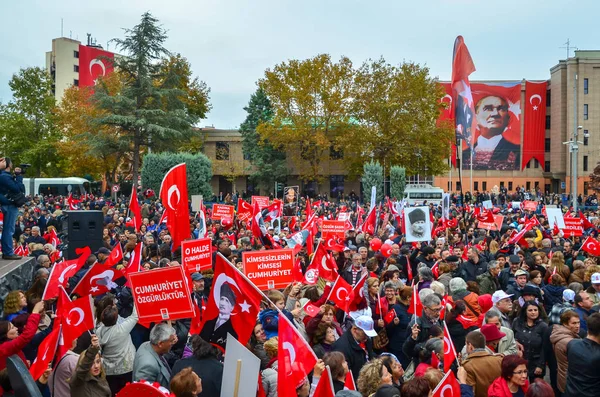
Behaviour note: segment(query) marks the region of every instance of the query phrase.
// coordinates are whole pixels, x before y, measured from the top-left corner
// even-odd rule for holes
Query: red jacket
[[[500,377],[494,380],[494,382],[490,386],[488,390],[488,397],[512,397],[513,395],[509,388],[506,380]],[[530,384],[527,380],[525,384],[522,388],[523,392],[526,393]]]

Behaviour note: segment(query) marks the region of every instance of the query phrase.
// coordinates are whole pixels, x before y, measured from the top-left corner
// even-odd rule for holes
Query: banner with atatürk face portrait
[[[283,216],[286,217],[297,216],[298,209],[299,187],[297,186],[289,186],[284,188],[284,192],[283,203],[284,203],[283,210]]]
[[[473,117],[473,131],[475,131],[473,150],[463,145],[462,160],[463,169],[470,169],[472,163],[474,170],[520,170],[521,146],[521,128],[520,124],[521,110],[521,82],[509,82],[496,85],[475,83],[471,84],[475,113]]]
[[[406,242],[412,242],[431,241],[431,225],[429,211],[429,206],[422,206],[420,207],[416,207],[404,208],[404,216],[406,228]]]

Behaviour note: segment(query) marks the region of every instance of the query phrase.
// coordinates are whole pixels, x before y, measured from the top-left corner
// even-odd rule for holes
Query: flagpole
[[[470,151],[470,189],[471,195],[472,197],[474,193],[473,188],[473,155],[474,147],[472,147]]]

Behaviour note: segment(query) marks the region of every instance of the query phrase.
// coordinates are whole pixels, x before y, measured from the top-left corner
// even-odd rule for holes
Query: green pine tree
[[[247,154],[253,166],[250,180],[261,188],[268,191],[273,187],[275,182],[285,182],[288,173],[285,153],[277,150],[267,141],[261,141],[259,134],[256,131],[257,126],[262,123],[270,121],[273,116],[273,110],[269,99],[263,89],[259,88],[251,97],[248,105],[244,109],[247,113],[246,119],[240,126],[239,130],[243,137],[242,146],[243,152]]]
[[[390,170],[390,197],[398,199],[396,200],[401,200],[403,196],[406,185],[406,172],[405,168],[398,166],[392,166]]]
[[[370,162],[363,165],[363,173],[361,181],[363,185],[363,202],[366,203],[371,201],[371,195],[372,187],[376,185],[376,200],[379,201],[383,199],[383,185],[384,179],[383,172],[383,168],[379,162],[375,162],[371,160]]]

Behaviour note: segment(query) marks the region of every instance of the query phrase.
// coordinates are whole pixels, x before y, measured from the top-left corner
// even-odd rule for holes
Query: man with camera
[[[13,239],[13,235],[15,231],[15,226],[18,214],[18,207],[25,191],[25,187],[23,184],[22,170],[18,167],[14,169],[14,177],[11,173],[13,165],[9,158],[0,157],[0,200],[1,208],[4,218],[3,230],[1,239],[2,255],[2,259],[13,260],[17,260],[22,258],[14,254]]]

